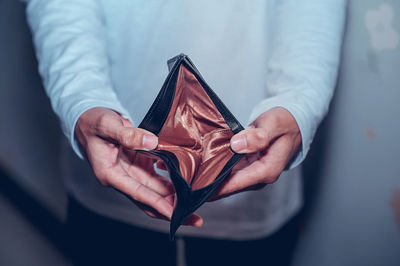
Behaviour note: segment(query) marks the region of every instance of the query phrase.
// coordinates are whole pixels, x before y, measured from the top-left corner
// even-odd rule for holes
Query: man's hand
[[[301,135],[297,124],[293,116],[285,109],[281,107],[276,107],[262,114],[251,124],[251,128],[242,131],[231,138],[231,146],[232,150],[238,153],[246,153],[246,157],[241,160],[234,168],[230,177],[213,196],[211,200],[213,200],[231,195],[239,192],[263,188],[267,184],[275,182],[296,153],[298,152],[301,144]]]
[[[150,132],[142,129],[132,127],[131,123],[112,110],[104,108],[92,108],[81,115],[75,127],[75,133],[99,182],[105,186],[110,186],[122,192],[127,195],[148,215],[155,218],[170,220],[172,215],[173,209],[175,190],[170,180],[156,173],[153,166],[155,161],[135,152],[135,149],[151,150],[157,147],[158,143],[158,138]],[[202,218],[196,215],[192,215],[186,220],[185,224],[195,226],[201,226],[203,222]]]

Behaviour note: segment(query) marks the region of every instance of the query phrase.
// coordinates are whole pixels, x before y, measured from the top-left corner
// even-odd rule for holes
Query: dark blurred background
[[[306,205],[303,215],[303,228],[293,265],[305,266],[314,265],[325,266],[350,265],[400,265],[400,41],[400,0],[349,0],[347,27],[343,46],[342,61],[337,89],[329,114],[320,127],[311,151],[304,165]],[[15,0],[0,0],[0,265],[70,265],[64,243],[64,236],[62,224],[65,220],[67,199],[61,177],[59,152],[63,138],[60,131],[58,121],[52,111],[41,84],[29,30],[26,23],[23,4]]]

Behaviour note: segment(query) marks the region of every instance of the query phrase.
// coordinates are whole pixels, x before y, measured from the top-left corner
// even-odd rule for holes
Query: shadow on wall
[[[400,127],[399,121],[400,107],[398,102],[400,98],[399,81],[400,57],[400,2],[396,0],[367,0],[365,1],[348,1],[347,24],[343,46],[340,76],[329,114],[320,127],[309,155],[304,165],[306,204],[303,219],[304,227],[294,261],[296,266],[317,265],[399,265],[400,257],[400,235],[398,219],[399,213],[400,164],[398,159]]]
[[[3,230],[11,230],[10,234],[6,233],[0,244],[0,265],[20,265],[21,262],[38,263],[42,265],[54,259],[59,265],[64,265],[68,256],[66,246],[64,228],[61,222],[65,219],[67,198],[61,179],[59,160],[60,141],[61,135],[58,120],[51,109],[50,104],[41,83],[39,75],[30,32],[25,19],[25,5],[19,1],[13,0],[0,0],[0,101],[0,196],[6,198],[12,205],[16,212],[21,214],[14,217],[9,213],[3,213]],[[24,252],[16,256],[21,248]],[[27,237],[36,239],[23,239]]]
[[[26,21],[24,12],[25,8],[24,4],[19,1],[11,0],[2,0],[0,4],[0,34],[1,38],[0,47],[1,58],[0,65],[0,121],[2,126],[0,130],[0,167],[5,169],[13,178],[14,182],[22,187],[26,193],[35,197],[61,220],[65,217],[66,195],[60,177],[60,169],[58,160],[60,137],[59,123],[51,108],[42,86],[40,77],[37,71],[37,62],[35,58],[31,37]]]

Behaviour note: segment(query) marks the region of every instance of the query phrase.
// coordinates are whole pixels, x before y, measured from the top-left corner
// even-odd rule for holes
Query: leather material
[[[170,236],[172,240],[177,230],[184,220],[201,206],[229,176],[233,167],[244,155],[234,153],[230,148],[230,140],[232,136],[244,129],[237,120],[207,84],[188,56],[181,54],[169,60],[168,65],[170,71],[159,93],[139,127],[150,131],[158,136],[159,143],[156,149],[151,151],[138,151],[145,155],[163,160],[167,167],[176,192],[176,200],[170,227]]]

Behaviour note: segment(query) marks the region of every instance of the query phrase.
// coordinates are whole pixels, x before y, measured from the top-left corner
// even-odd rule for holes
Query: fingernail
[[[247,146],[247,142],[245,137],[240,137],[238,138],[233,140],[231,144],[232,149],[237,152],[242,152],[246,150]]]
[[[195,221],[194,226],[197,227],[202,227],[204,223],[203,219],[197,219],[199,220]]]
[[[143,148],[150,149],[155,149],[157,147],[158,143],[158,139],[157,137],[153,135],[145,134],[143,137]]]

